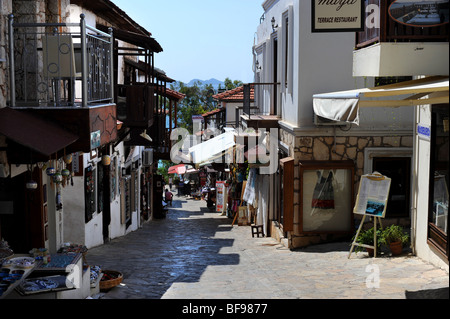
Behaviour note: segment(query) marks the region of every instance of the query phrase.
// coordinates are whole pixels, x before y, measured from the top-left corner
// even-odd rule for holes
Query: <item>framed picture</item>
[[[308,161],[299,163],[300,169],[301,192],[300,193],[300,229],[302,233],[351,233],[353,230],[353,218],[352,211],[354,199],[354,161]]]

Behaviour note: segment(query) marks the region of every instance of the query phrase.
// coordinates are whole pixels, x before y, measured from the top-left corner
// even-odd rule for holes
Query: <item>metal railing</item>
[[[114,94],[113,57],[113,42],[112,31],[108,34],[86,25],[84,13],[80,17],[80,23],[14,23],[14,15],[9,15],[9,43],[10,103],[10,107],[87,107],[102,104],[113,103]]]

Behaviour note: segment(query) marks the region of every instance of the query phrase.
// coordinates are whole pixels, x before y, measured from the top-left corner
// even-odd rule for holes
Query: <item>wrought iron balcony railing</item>
[[[113,49],[113,43],[112,30],[109,34],[96,29],[86,24],[83,13],[80,17],[80,23],[14,23],[14,17],[10,14],[9,21],[9,33],[10,103],[10,107],[90,107],[114,102]]]

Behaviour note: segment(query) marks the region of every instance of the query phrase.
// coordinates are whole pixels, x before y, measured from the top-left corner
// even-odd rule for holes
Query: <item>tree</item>
[[[160,160],[158,164],[157,173],[158,175],[162,175],[166,183],[168,183],[168,170],[171,165],[172,167],[172,165],[171,161],[165,160]]]
[[[191,132],[193,128],[192,123],[192,115],[200,115],[212,110],[216,107],[212,97],[215,93],[214,88],[210,85],[201,86],[200,82],[196,82],[193,86],[187,86],[182,82],[176,82],[171,85],[171,89],[175,90],[185,95],[185,98],[179,103],[177,116],[178,120],[177,126],[184,128]]]
[[[216,103],[212,97],[217,93],[212,84],[202,85],[200,81],[195,82],[193,86],[188,86],[183,83],[178,81],[171,85],[171,89],[179,92],[185,94],[185,98],[179,103],[177,116],[178,120],[177,126],[186,129],[191,133],[193,130],[192,115],[200,115],[213,110],[217,107]],[[233,81],[227,77],[224,82],[225,88],[227,91],[242,85],[242,82],[237,80]]]
[[[230,78],[226,78],[224,82],[225,88],[225,90],[231,90],[238,87],[243,85],[243,82],[238,80],[236,80],[232,81]],[[219,86],[219,89],[221,89],[221,86]]]

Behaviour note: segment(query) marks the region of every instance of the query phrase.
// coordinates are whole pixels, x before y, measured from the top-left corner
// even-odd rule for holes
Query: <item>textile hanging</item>
[[[335,209],[334,200],[333,176],[331,170],[326,178],[324,176],[323,171],[317,171],[318,180],[314,189],[311,207],[319,209]]]

